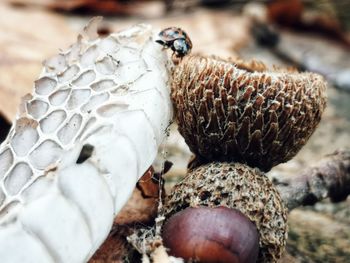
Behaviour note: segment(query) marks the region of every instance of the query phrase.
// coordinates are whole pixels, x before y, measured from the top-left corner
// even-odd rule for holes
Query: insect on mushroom
[[[269,70],[264,64],[256,62],[229,61],[213,58],[191,55],[184,57],[187,53],[182,50],[178,51],[175,41],[179,39],[186,42],[187,35],[183,35],[175,28],[169,28],[162,31],[159,36],[164,40],[156,41],[166,47],[171,47],[179,62],[173,71],[171,94],[179,129],[190,149],[196,156],[185,179],[178,183],[164,201],[163,208],[159,217],[163,219],[161,238],[170,255],[189,260],[204,262],[257,262],[277,262],[281,257],[286,246],[287,232],[287,210],[276,188],[264,173],[279,163],[288,161],[301,149],[316,128],[326,105],[326,84],[322,77],[313,73],[301,73],[294,71],[278,69]],[[245,227],[251,236],[243,241],[241,230]]]
[[[170,27],[163,30],[159,33],[159,38],[161,39],[156,40],[156,42],[162,45],[166,48],[171,48],[174,52],[176,58],[181,58],[189,54],[192,48],[192,43],[187,33],[180,28],[174,27]]]
[[[108,235],[115,217],[131,195],[137,181],[152,163],[156,156],[158,148],[165,136],[172,114],[168,83],[170,62],[168,56],[155,41],[157,34],[149,25],[138,25],[101,39],[97,35],[94,29],[99,19],[94,19],[69,49],[46,61],[40,77],[34,84],[33,93],[25,97],[13,126],[7,138],[0,146],[0,256],[1,262],[70,262],[74,263],[87,262]]]

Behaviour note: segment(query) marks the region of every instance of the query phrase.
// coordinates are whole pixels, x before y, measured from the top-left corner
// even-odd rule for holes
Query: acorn
[[[211,219],[207,219],[212,216],[207,212],[206,219],[199,220],[195,213],[184,219],[178,220],[178,231],[174,230],[169,234],[169,229],[168,225],[179,216],[179,212],[189,207],[205,207],[214,208],[220,206],[238,210],[248,219],[253,222],[258,231],[259,249],[257,262],[276,262],[281,256],[285,248],[287,236],[287,211],[283,204],[279,194],[269,179],[258,169],[250,167],[244,164],[236,163],[225,163],[213,162],[201,166],[191,171],[185,179],[174,187],[172,192],[165,201],[164,206],[164,216],[166,219],[163,229],[162,236],[165,241],[165,245],[169,244],[168,240],[175,240],[176,244],[185,243],[177,250],[188,251],[182,246],[189,246],[189,248],[193,248],[189,238],[180,231],[181,226],[186,226],[193,236],[204,237],[202,241],[205,244],[200,244],[196,241],[196,247],[208,246],[207,240],[215,240],[216,245],[217,243],[225,244],[224,247],[230,247],[230,251],[242,252],[242,245],[236,237],[239,236],[239,227],[234,227],[228,226],[227,233],[231,233],[236,242],[227,246],[228,242],[225,238],[221,241],[216,238],[221,235],[215,231],[220,232],[222,227],[220,221],[214,216],[222,216],[213,214]],[[232,223],[245,225],[237,216]],[[179,257],[183,256],[188,258],[188,254],[178,254],[176,250],[175,255]],[[253,237],[248,243],[250,245],[255,242]],[[173,251],[170,247],[170,254],[175,251],[172,245]],[[188,220],[187,225],[181,221]],[[202,259],[200,262],[210,262]]]
[[[235,63],[213,58],[197,56],[186,56],[174,70],[172,86],[172,98],[179,130],[192,152],[204,163],[212,161],[231,161],[246,163],[253,167],[257,167],[264,171],[269,171],[273,166],[291,159],[307,141],[314,131],[319,122],[326,105],[326,83],[320,75],[312,73],[300,73],[290,70],[273,69],[269,71],[264,64],[255,62],[249,63],[239,61]]]
[[[176,257],[180,257],[187,261],[192,260],[203,262],[237,263],[241,262],[250,263],[255,263],[258,257],[259,245],[259,237],[256,226],[245,216],[238,210],[225,207],[210,208],[206,207],[200,207],[196,208],[187,208],[171,217],[163,227],[163,237],[164,245],[170,250],[170,254]]]

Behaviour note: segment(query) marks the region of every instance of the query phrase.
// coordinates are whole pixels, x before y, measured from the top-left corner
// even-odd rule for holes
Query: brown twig
[[[281,195],[281,196],[289,210],[291,210],[299,206],[312,205],[328,197],[330,198],[332,202],[337,202],[345,200],[350,193],[350,150],[340,150],[327,156],[320,161],[316,166],[305,169],[299,174],[294,176],[278,177],[279,178],[274,177],[273,181]]]

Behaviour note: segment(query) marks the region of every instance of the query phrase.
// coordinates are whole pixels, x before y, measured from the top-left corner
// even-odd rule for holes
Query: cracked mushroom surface
[[[191,171],[186,178],[175,186],[172,192],[165,201],[164,212],[165,217],[169,218],[178,212],[190,207],[213,207],[224,206],[239,210],[255,224],[259,233],[259,251],[258,262],[276,262],[281,256],[285,248],[287,236],[287,211],[283,204],[279,194],[269,179],[259,170],[240,163],[222,163],[214,162],[209,164],[203,165]]]
[[[172,110],[169,92],[168,80],[171,63],[167,55],[155,41],[156,33],[150,25],[141,24],[110,35],[104,38],[98,38],[95,30],[101,18],[97,17],[91,20],[70,48],[45,61],[41,76],[35,81],[33,92],[24,97],[17,116],[7,138],[0,146],[0,262],[86,262],[105,240],[112,227],[113,220],[130,197],[137,181],[153,162],[172,116]]]
[[[215,160],[220,161],[233,161],[245,163],[253,167],[257,167],[264,171],[270,170],[273,166],[287,161],[293,157],[307,141],[314,131],[320,120],[326,104],[326,83],[320,75],[312,73],[300,73],[290,70],[284,71],[280,69],[268,70],[264,64],[254,62],[249,64],[238,60],[234,63],[213,58],[207,58],[199,56],[186,56],[173,72],[172,97],[176,112],[176,117],[180,132],[193,153],[204,163]]]

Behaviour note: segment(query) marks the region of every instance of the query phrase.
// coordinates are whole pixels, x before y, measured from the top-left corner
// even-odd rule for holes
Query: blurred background
[[[38,76],[42,66],[41,62],[57,53],[59,49],[64,49],[76,41],[76,36],[92,16],[103,15],[105,19],[98,30],[101,36],[130,26],[137,23],[149,23],[160,29],[170,26],[182,27],[193,41],[193,53],[218,56],[223,58],[236,57],[259,60],[269,65],[294,67],[302,71],[312,71],[323,75],[329,83],[328,94],[329,98],[328,107],[318,129],[304,148],[294,159],[273,169],[269,175],[287,174],[292,176],[305,167],[313,164],[323,156],[338,149],[350,146],[350,1],[342,0],[272,0],[268,1],[228,0],[104,0],[2,0],[0,4],[0,142],[5,137],[17,110],[21,97],[32,90],[33,82]],[[350,198],[344,202],[333,205],[327,200],[314,206],[297,209],[290,214],[290,228],[287,252],[281,262],[350,262]],[[165,177],[167,191],[186,174],[186,167],[191,154],[173,124],[170,134],[161,150],[159,162],[168,160],[174,164]]]

